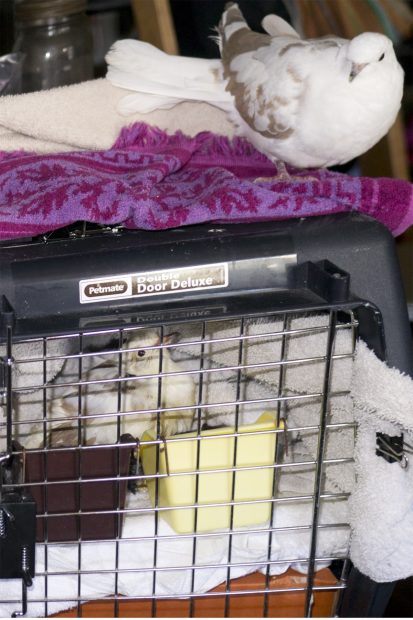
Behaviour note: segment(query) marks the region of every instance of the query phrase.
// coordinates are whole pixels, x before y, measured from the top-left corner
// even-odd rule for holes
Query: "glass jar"
[[[25,54],[22,77],[22,92],[32,92],[80,82],[93,78],[93,48],[92,35],[88,18],[85,12],[87,0],[16,0],[16,38],[15,51],[19,51]]]

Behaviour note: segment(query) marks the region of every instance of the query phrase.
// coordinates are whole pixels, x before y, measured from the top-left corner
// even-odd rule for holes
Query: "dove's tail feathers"
[[[250,29],[241,11],[236,3],[231,3],[222,15],[218,28],[218,43],[225,70],[233,58],[245,52],[250,52],[270,44],[271,40],[270,35],[255,32]]]
[[[225,9],[223,13],[219,24],[217,28],[217,35],[216,39],[218,43],[221,54],[229,38],[236,32],[243,29],[249,30],[248,25],[237,3],[230,2],[226,4]]]
[[[218,26],[216,26],[212,28],[213,35],[212,33],[209,37],[213,42],[217,44],[221,51],[220,45],[221,39],[221,35],[220,30]]]
[[[120,102],[119,111],[123,114],[130,114],[136,112],[147,113],[159,108],[168,109],[183,101],[204,101],[220,107],[227,106],[230,100],[230,95],[225,89],[225,83],[222,76],[222,66],[220,60],[213,60],[172,56],[145,42],[133,40],[122,40],[116,42],[107,54],[106,59],[108,66],[107,79],[116,86],[138,92],[137,96],[131,95]]]
[[[226,4],[225,9],[222,15],[220,24],[220,28],[234,28],[234,30],[241,28],[249,28],[245,19],[237,3],[231,2]]]
[[[263,18],[261,24],[263,28],[271,37],[290,36],[297,38],[301,38],[298,32],[286,21],[280,17],[274,14],[269,14]]]
[[[170,82],[177,79],[181,81],[186,80],[195,80],[199,83],[215,83],[217,79],[217,71],[221,66],[220,61],[171,55],[146,42],[129,39],[117,41],[111,48],[105,58],[109,69],[114,68],[132,73],[139,77],[141,76],[154,81],[165,81]]]

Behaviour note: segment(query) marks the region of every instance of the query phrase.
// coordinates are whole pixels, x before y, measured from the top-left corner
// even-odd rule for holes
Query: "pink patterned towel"
[[[295,176],[288,180],[256,180],[260,177],[270,177],[277,174],[275,166],[244,140],[238,138],[231,140],[205,132],[190,139],[179,132],[171,136],[141,122],[122,131],[117,141],[111,149],[103,151],[40,155],[24,152],[0,153],[0,240],[31,236],[54,230],[80,220],[103,224],[122,224],[126,227],[155,230],[205,222],[247,222],[285,219],[358,210],[384,223],[397,236],[413,223],[413,186],[408,182],[384,178],[358,178],[325,170],[289,172]]]

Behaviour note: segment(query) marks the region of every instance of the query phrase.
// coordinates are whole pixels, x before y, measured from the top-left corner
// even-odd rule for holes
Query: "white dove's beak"
[[[362,70],[366,65],[368,63],[362,63],[356,64],[358,63],[352,63],[351,71],[349,77],[349,81],[352,82]]]

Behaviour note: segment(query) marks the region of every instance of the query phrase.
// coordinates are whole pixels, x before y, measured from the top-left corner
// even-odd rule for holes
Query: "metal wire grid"
[[[96,596],[83,594],[83,582],[90,573],[97,579],[113,574],[112,611],[114,617],[121,615],[125,601],[150,601],[151,615],[155,618],[159,602],[174,598],[174,593],[158,593],[157,583],[161,574],[190,571],[190,589],[183,594],[189,602],[187,616],[192,617],[200,600],[224,596],[223,616],[230,616],[234,596],[262,595],[262,617],[271,616],[273,599],[285,592],[304,593],[303,615],[311,616],[316,592],[337,592],[335,608],[339,610],[340,596],[345,588],[349,565],[347,552],[324,556],[318,554],[317,545],[321,531],[349,530],[346,522],[323,523],[320,515],[321,503],[346,501],[348,493],[325,491],[323,476],[327,465],[352,462],[351,454],[327,458],[325,452],[327,434],[337,428],[354,428],[354,422],[330,423],[329,412],[331,399],[345,395],[331,390],[332,367],[339,360],[352,359],[356,339],[357,321],[353,312],[340,313],[330,310],[325,325],[294,327],[294,314],[281,314],[281,327],[250,335],[245,328],[251,317],[237,319],[238,335],[205,338],[215,321],[196,321],[199,338],[172,344],[162,344],[168,326],[157,326],[161,344],[143,347],[143,351],[158,351],[159,371],[148,376],[157,381],[157,405],[143,413],[153,412],[156,422],[156,437],[141,444],[140,448],[156,446],[156,471],[150,474],[139,471],[121,471],[119,449],[114,448],[116,465],[112,475],[82,477],[82,464],[86,451],[100,453],[111,444],[85,446],[83,431],[90,419],[116,417],[116,434],[112,446],[118,445],[121,438],[121,420],[126,416],[138,416],[142,411],[122,412],[122,390],[127,381],[139,382],[139,378],[125,376],[124,359],[134,351],[125,345],[129,336],[140,329],[128,328],[36,339],[42,346],[41,354],[31,358],[18,358],[10,345],[5,360],[11,378],[15,369],[30,363],[42,364],[42,378],[39,383],[13,388],[10,378],[6,391],[7,428],[12,430],[13,437],[19,437],[19,429],[41,425],[42,445],[26,453],[41,456],[46,474],[42,482],[25,484],[32,490],[41,486],[44,494],[44,511],[39,510],[38,519],[42,524],[43,540],[37,543],[37,553],[44,557],[44,566],[35,579],[43,578],[43,596],[28,594],[30,603],[44,604],[44,615],[48,616],[54,604],[64,601],[66,608],[73,607],[76,614],[82,616],[82,603],[94,600]],[[243,434],[240,424],[240,412],[252,406],[273,409],[278,427],[281,419],[287,416],[290,403],[307,400],[319,402],[319,420],[310,424],[264,431],[249,431],[249,436],[274,434],[277,438],[286,437],[289,444],[298,433],[315,431],[318,437],[315,459],[285,460],[285,451],[275,448],[273,462],[266,467],[272,471],[271,496],[265,499],[242,500],[236,499],[236,479],[242,472],[262,470],[263,465],[237,465],[237,445]],[[177,442],[181,444],[195,439],[183,436],[165,438],[161,436],[161,416],[174,409],[162,406],[162,385],[166,378],[180,375],[197,377],[196,402],[186,408],[193,411],[196,448],[196,464],[194,469],[184,472],[160,471],[161,453]],[[59,382],[59,388],[69,388],[77,392],[78,411],[73,415],[53,421],[73,424],[78,431],[75,445],[65,446],[63,451],[75,454],[78,475],[59,481],[49,479],[48,461],[62,449],[49,446],[48,406],[52,387],[48,364],[68,361],[77,363],[77,380]],[[273,569],[284,564],[285,560],[273,559],[272,549],[281,533],[293,535],[304,531],[310,532],[306,585],[279,588],[271,577]],[[106,382],[85,380],[82,367],[97,355],[116,361],[118,374],[111,382],[117,393],[116,411],[88,414],[81,407],[84,390]],[[116,522],[114,534],[101,540],[87,540],[87,545],[99,545],[110,542],[116,547],[111,568],[84,568],[82,555],[86,542],[82,535],[82,518],[100,519],[105,515],[112,516]],[[199,563],[197,551],[201,542],[222,538],[222,531],[197,531],[200,510],[229,506],[227,559],[217,562]],[[120,544],[153,541],[152,581],[151,592],[125,595],[119,585],[119,578],[126,573],[133,573],[137,580],[148,571],[137,556],[135,566],[122,567]],[[160,505],[159,492],[163,479],[190,475],[196,476],[193,501],[177,507]],[[285,377],[289,367],[304,368],[313,363],[320,364],[321,390],[291,395],[285,387]],[[200,470],[200,446],[217,438],[233,438],[233,454],[230,466]],[[276,368],[279,373],[278,387],[270,397],[249,399],[242,396],[245,373],[254,371],[254,380],[260,381],[259,373]],[[218,473],[231,475],[230,496],[226,502],[198,501],[201,476]],[[312,492],[287,496],[277,493],[282,471],[299,471],[303,469],[314,470],[314,487]],[[116,487],[114,505],[102,510],[82,510],[82,489],[90,485],[110,482]],[[247,535],[267,535],[266,560],[234,560],[235,539]],[[236,374],[235,399],[210,402],[204,398],[205,382],[228,371]],[[321,355],[291,359],[286,355],[291,338],[311,336],[316,334],[325,336],[325,350]],[[311,501],[311,520],[303,525],[273,526],[273,518],[280,505],[298,505]],[[122,496],[122,485],[148,483],[151,478],[155,482],[154,503],[149,507],[127,507]],[[159,563],[159,545],[168,540],[192,541],[191,559],[182,565]],[[160,533],[160,525],[166,513],[181,508],[194,510],[194,530],[187,533]],[[267,523],[240,528],[234,527],[234,515],[238,506],[270,504],[270,517]],[[271,361],[245,363],[244,350],[252,342],[259,342],[265,337],[280,341],[279,356]],[[165,356],[186,347],[199,347],[198,367],[188,370],[164,372]],[[233,407],[234,423],[231,429],[205,437],[201,428],[209,411],[218,411],[225,406]],[[11,404],[22,395],[37,389],[41,394],[41,417],[13,418]],[[52,518],[47,511],[48,497],[54,486],[75,488],[76,509],[54,513]],[[153,534],[146,535],[120,536],[124,519],[131,515],[152,515],[154,522]],[[196,579],[200,571],[218,570],[225,567],[225,593],[214,591],[202,592],[196,591]],[[205,353],[210,345],[238,347],[237,363],[224,367],[211,367]],[[69,540],[51,541],[49,537],[49,519],[74,518],[77,534]],[[239,575],[241,568],[245,574],[258,569],[265,575],[264,585],[258,589],[233,589],[233,577]],[[50,564],[50,559],[56,546],[76,551],[76,566],[58,570]],[[340,569],[331,585],[316,585],[316,570],[320,565],[331,562]],[[54,578],[76,577],[78,594],[63,599],[53,584]],[[59,340],[75,344],[76,352],[63,355],[50,354],[51,343]],[[341,332],[348,332],[351,346],[347,352],[335,353],[336,336]],[[115,347],[93,345],[95,339],[116,338]],[[304,559],[291,557],[287,562],[291,564]],[[134,439],[123,447],[136,448]],[[20,599],[11,599],[3,603],[20,603]],[[268,322],[268,316],[257,318]]]

